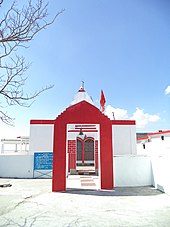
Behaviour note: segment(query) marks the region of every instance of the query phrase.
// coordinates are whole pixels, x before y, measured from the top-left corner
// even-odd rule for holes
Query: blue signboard
[[[54,152],[35,152],[34,155],[34,170],[52,170],[53,153]]]

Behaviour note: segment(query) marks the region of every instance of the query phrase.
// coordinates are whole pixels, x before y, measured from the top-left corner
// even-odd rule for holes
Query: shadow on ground
[[[162,194],[162,192],[158,190],[153,187],[148,187],[148,186],[146,187],[115,187],[115,189],[113,190],[95,190],[85,189],[71,188],[67,188],[66,192],[64,193],[74,194],[85,195],[102,196],[153,196]]]

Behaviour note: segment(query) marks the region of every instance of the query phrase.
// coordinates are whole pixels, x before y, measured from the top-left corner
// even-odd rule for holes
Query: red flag
[[[103,90],[101,90],[101,97],[100,100],[101,110],[103,113],[105,109],[105,105],[106,101]]]

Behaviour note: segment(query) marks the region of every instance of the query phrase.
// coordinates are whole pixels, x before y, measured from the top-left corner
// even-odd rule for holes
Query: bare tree
[[[54,87],[51,85],[34,92],[34,94],[25,94],[24,90],[24,86],[27,79],[25,75],[26,70],[29,68],[30,64],[26,63],[24,57],[16,55],[19,48],[28,48],[28,44],[34,37],[38,33],[42,30],[46,28],[53,23],[56,19],[63,11],[58,12],[51,21],[47,21],[48,15],[48,3],[46,3],[42,0],[38,0],[34,4],[32,0],[28,0],[28,4],[21,8],[17,6],[17,0],[13,0],[10,7],[4,14],[2,18],[0,18],[0,98],[0,120],[8,124],[12,125],[14,119],[9,116],[4,110],[7,106],[16,105],[22,106],[29,107],[37,96],[44,91]],[[0,0],[0,11],[1,11],[5,2],[4,0]]]

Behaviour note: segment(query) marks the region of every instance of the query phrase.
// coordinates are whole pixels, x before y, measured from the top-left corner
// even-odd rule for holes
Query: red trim
[[[75,127],[76,131],[77,130],[79,129],[80,132],[80,129],[84,129],[87,130],[87,129],[94,130],[97,128],[95,127],[91,128],[93,127]]]
[[[149,134],[145,137],[139,138],[137,138],[137,141],[149,139],[149,137],[156,136],[157,135],[161,135],[170,134],[170,130],[166,130],[166,131],[157,132],[153,133],[147,133]]]
[[[98,132],[98,130],[82,130],[82,132]],[[80,130],[68,130],[68,132],[80,132]]]
[[[148,136],[152,136],[157,135],[166,134],[170,133],[170,130],[166,130],[166,131],[157,132],[153,133],[149,133]]]
[[[84,127],[82,128],[87,127],[95,127],[96,129],[96,125],[75,125],[75,127],[82,127],[80,128]]]
[[[55,120],[30,120],[30,124],[54,124]]]
[[[78,136],[77,139],[82,140],[80,141],[84,141],[89,140],[89,139],[94,141],[94,138],[92,137],[85,137],[85,139],[83,139]]]
[[[78,137],[76,138],[82,142],[84,140],[82,138]]]
[[[150,138],[148,136],[141,138],[137,138],[138,141],[144,140],[148,140]]]
[[[136,125],[136,124],[135,120],[111,120],[112,125]],[[55,120],[30,120],[30,124],[54,124]],[[93,129],[90,127],[94,127],[94,125],[88,125],[89,128],[86,128],[86,125],[79,125],[75,127],[78,127],[76,128],[81,127],[82,129],[84,128],[89,129]],[[153,134],[160,134],[164,132],[158,132],[156,133],[150,133]],[[166,133],[170,132],[170,130],[168,131],[163,131]]]
[[[134,120],[111,120],[112,125],[136,125],[136,121]]]
[[[87,137],[83,140],[87,141],[85,140],[89,140],[89,139],[94,141],[94,138],[92,137]]]

